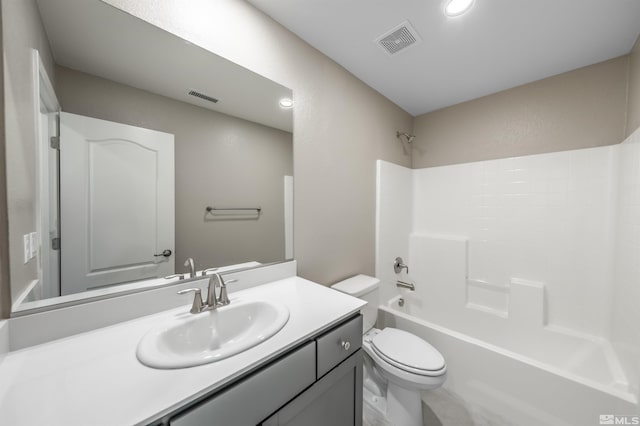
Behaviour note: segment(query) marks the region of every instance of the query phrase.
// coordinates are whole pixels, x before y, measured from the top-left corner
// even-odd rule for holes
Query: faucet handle
[[[230,304],[230,299],[229,299],[226,286],[222,285],[221,288],[218,302],[220,306],[224,306]]]
[[[230,298],[229,300],[226,284],[238,281],[236,279],[232,279],[225,282],[223,278],[218,274],[216,274],[218,278],[220,285],[220,294],[217,302],[219,306],[224,306],[229,304],[230,302]]]
[[[393,267],[394,267],[394,272],[397,274],[401,272],[403,268],[404,269],[406,270],[407,274],[409,273],[409,269],[407,265],[406,265],[401,257],[396,257]]]
[[[167,276],[164,277],[164,279],[168,280],[170,279],[179,278],[179,280],[183,280],[185,278],[184,275],[185,274],[177,273],[179,274],[174,274]]]
[[[203,302],[201,294],[201,288],[187,288],[189,289],[184,289],[177,292],[177,294],[181,295],[186,294],[192,292],[194,293],[194,298],[190,313],[195,314],[203,311]]]
[[[202,271],[201,272],[201,276],[205,276],[209,274],[210,272],[214,272],[218,270],[220,268],[216,267],[211,267],[213,268],[208,268]]]

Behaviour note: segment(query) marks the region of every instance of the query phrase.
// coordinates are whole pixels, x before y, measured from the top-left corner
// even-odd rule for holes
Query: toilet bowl
[[[441,354],[426,341],[408,332],[390,327],[380,330],[373,327],[377,316],[379,280],[365,275],[359,275],[332,285],[332,288],[367,301],[368,305],[363,310],[363,349],[365,353],[364,390],[365,399],[374,406],[392,424],[398,426],[423,426],[420,392],[440,387],[446,379],[446,363]]]
[[[365,363],[365,369],[369,370],[365,375],[370,381],[364,385],[373,396],[385,398],[383,406],[378,401],[378,410],[384,413],[392,424],[400,426],[422,426],[421,391],[430,390],[440,387],[446,379],[446,365],[443,357],[436,349],[425,341],[410,333],[394,328],[387,328],[380,330],[374,328],[363,336],[363,348],[367,357],[371,359],[372,363]],[[387,392],[380,392],[383,388]],[[384,382],[380,383],[380,377]]]

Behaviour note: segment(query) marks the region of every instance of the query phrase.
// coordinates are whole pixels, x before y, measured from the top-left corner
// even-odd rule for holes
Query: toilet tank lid
[[[377,288],[380,282],[377,278],[361,274],[336,283],[331,286],[331,288],[355,297],[359,297]]]

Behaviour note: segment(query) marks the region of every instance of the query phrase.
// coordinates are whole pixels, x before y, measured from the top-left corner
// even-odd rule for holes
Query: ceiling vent
[[[219,100],[210,96],[204,94],[194,90],[190,90],[188,93],[189,95],[194,96],[207,101],[214,103],[218,103]]]
[[[419,44],[422,40],[416,31],[407,20],[400,24],[376,39],[375,43],[385,50],[389,55],[394,55],[403,50],[404,50],[413,45]]]

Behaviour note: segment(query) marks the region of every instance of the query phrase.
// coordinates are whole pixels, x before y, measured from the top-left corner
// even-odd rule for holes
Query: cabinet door
[[[262,426],[362,426],[362,351],[359,350],[341,364],[263,423]]]
[[[277,361],[229,388],[174,417],[170,421],[170,426],[249,426],[256,425],[276,409],[289,401],[315,381],[315,342],[312,342]]]

